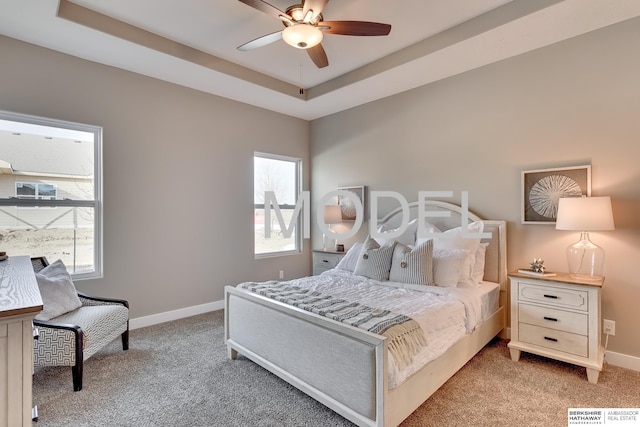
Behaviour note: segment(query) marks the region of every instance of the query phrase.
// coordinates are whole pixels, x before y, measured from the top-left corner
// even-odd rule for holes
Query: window
[[[75,279],[102,277],[102,261],[101,148],[102,129],[98,127],[10,113],[0,111],[0,247],[11,256],[45,256],[52,262],[61,258]]]
[[[274,256],[301,252],[302,239],[301,234],[301,218],[296,218],[295,223],[291,223],[298,197],[301,190],[301,159],[273,155],[261,153],[254,153],[254,252],[256,257]],[[266,191],[273,191],[284,220],[285,231],[282,229],[275,212],[275,206],[271,206],[271,216],[269,224],[265,224],[265,195]],[[268,228],[271,232],[270,238],[264,237]],[[293,232],[287,237],[287,230]]]
[[[45,200],[55,200],[57,197],[57,187],[55,184],[18,182],[16,185],[16,190],[15,194],[18,199]]]

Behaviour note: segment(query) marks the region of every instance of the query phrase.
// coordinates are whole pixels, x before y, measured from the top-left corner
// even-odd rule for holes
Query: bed
[[[485,249],[484,272],[478,294],[493,294],[496,301],[490,311],[484,310],[481,316],[439,354],[418,368],[404,369],[405,375],[391,375],[398,370],[396,357],[392,354],[388,337],[340,322],[247,289],[245,284],[225,287],[225,338],[229,357],[234,360],[239,353],[268,370],[359,426],[397,426],[423,403],[480,350],[504,329],[507,295],[506,238],[506,225],[504,221],[484,220],[456,205],[438,201],[426,201],[424,208],[429,214],[428,222],[441,231],[456,229],[464,221],[470,224],[482,223],[484,232],[492,236],[481,240]],[[390,213],[378,223],[387,230],[401,225],[402,211],[398,209]],[[326,284],[346,273],[329,271],[321,275],[320,282]],[[417,203],[410,203],[410,217],[417,218],[419,211]]]

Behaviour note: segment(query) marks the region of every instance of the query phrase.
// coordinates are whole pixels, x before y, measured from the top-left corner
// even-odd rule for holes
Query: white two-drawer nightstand
[[[596,384],[603,365],[604,350],[601,344],[601,290],[604,279],[585,281],[576,279],[565,273],[559,273],[555,276],[545,277],[534,277],[513,271],[509,276],[510,281],[511,321],[511,340],[508,345],[512,360],[518,361],[523,351],[586,367],[589,382]]]
[[[336,267],[340,260],[344,256],[345,252],[326,251],[318,250],[313,250],[313,275],[318,275],[325,271]]]

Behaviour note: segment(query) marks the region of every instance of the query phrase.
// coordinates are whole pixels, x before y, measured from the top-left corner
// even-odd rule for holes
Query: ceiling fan
[[[327,56],[321,43],[324,34],[330,34],[360,36],[388,36],[392,25],[380,23],[361,21],[323,21],[322,12],[329,0],[303,0],[303,3],[290,6],[284,12],[263,0],[238,0],[243,3],[269,15],[273,16],[281,20],[285,27],[284,30],[265,35],[241,45],[236,49],[246,51],[261,47],[282,39],[288,44],[299,49],[305,49],[311,59],[319,69],[328,66]]]

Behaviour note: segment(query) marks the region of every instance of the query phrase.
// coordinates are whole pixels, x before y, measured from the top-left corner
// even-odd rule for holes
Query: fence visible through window
[[[0,250],[10,255],[45,256],[52,261],[60,258],[77,279],[101,276],[101,187],[100,182],[101,128],[10,113],[0,112]]]

